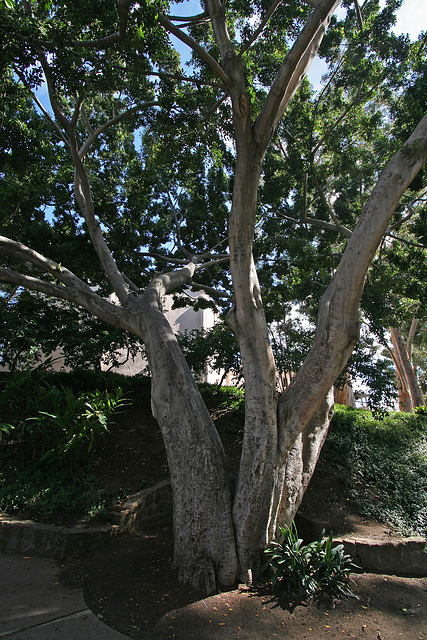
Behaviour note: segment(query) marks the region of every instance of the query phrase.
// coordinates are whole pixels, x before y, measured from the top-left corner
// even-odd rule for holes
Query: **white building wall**
[[[211,309],[200,309],[196,312],[191,306],[183,308],[177,308],[173,309],[173,296],[166,296],[163,302],[163,311],[175,334],[182,333],[188,331],[212,328],[217,320],[215,312]],[[129,360],[123,364],[110,370],[118,373],[131,376],[140,373],[147,373],[147,360],[142,354],[141,355]],[[209,371],[203,378],[202,382],[208,382],[212,384],[218,383],[221,377],[221,372]],[[186,292],[189,298],[196,299],[201,296],[206,295],[202,292],[198,293],[190,292]],[[101,368],[105,370],[110,366],[101,364]],[[123,351],[123,361],[126,357],[126,352]]]

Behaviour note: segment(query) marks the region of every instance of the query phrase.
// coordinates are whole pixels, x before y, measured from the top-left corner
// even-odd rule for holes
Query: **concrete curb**
[[[355,538],[345,537],[334,541],[344,545],[344,551],[352,557],[357,565],[366,571],[378,573],[408,577],[427,577],[427,544],[424,538],[413,537],[387,541],[364,538]]]
[[[80,555],[103,545],[114,536],[122,532],[143,531],[150,527],[163,526],[167,523],[172,523],[172,493],[170,480],[164,480],[154,486],[140,492],[112,510],[113,525],[96,527],[80,526],[68,528],[0,517],[0,551],[28,555],[34,555],[59,559]],[[425,538],[406,538],[387,540],[354,536],[344,536],[334,541],[343,544],[345,550],[363,570],[374,572],[412,577],[427,577],[427,544]],[[312,521],[302,515],[296,517],[299,534],[306,540],[316,539],[322,529],[330,530],[328,523]]]
[[[23,521],[15,519],[0,517],[0,551],[8,553],[14,553],[32,556],[38,556],[59,559],[81,555],[86,552],[101,546],[119,532],[119,526],[106,526],[92,527],[78,526],[69,528],[38,523],[28,520]]]

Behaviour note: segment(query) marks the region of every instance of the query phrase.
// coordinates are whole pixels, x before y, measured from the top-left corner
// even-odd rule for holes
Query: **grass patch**
[[[427,535],[427,416],[423,414],[410,414],[395,412],[374,414],[370,411],[337,406],[322,454],[322,459],[342,468],[348,487],[357,507],[362,514],[384,522],[404,535],[414,534],[423,536]]]

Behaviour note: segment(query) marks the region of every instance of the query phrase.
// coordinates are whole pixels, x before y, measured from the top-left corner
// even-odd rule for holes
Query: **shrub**
[[[303,540],[299,538],[295,523],[289,528],[281,528],[283,539],[282,543],[271,542],[266,551],[269,562],[274,571],[274,575],[272,579],[272,588],[282,587],[289,592],[297,591],[301,595],[312,597],[319,591],[330,591],[337,594],[353,595],[348,586],[350,573],[358,568],[352,561],[350,556],[346,555],[342,544],[333,546],[332,531],[326,539],[323,530],[318,540],[304,545]]]
[[[398,412],[390,412],[379,415],[366,410],[345,408],[338,405],[320,458],[341,468],[351,495],[362,514],[386,523],[400,533],[425,536],[427,532],[427,417],[424,412],[413,414]]]
[[[32,450],[34,458],[48,460],[59,458],[64,454],[78,452],[84,445],[89,452],[96,435],[108,431],[108,420],[117,409],[127,403],[120,387],[113,392],[96,390],[75,395],[69,387],[58,388],[47,381],[47,373],[40,367],[34,370],[18,372],[4,383],[0,395],[0,410],[9,420],[1,423],[0,431],[9,438],[13,430],[13,438]]]
[[[43,465],[37,462],[28,462],[24,465],[16,464],[16,460],[5,458],[3,462],[3,467],[0,476],[0,512],[12,515],[19,514],[25,518],[46,519],[61,517],[72,514],[85,514],[87,518],[103,518],[109,516],[108,506],[121,496],[101,487],[96,478],[83,467],[73,471],[68,467],[55,467]],[[125,489],[121,494],[126,495]]]

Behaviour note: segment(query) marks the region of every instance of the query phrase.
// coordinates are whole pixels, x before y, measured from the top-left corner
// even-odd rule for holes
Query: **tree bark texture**
[[[259,573],[263,549],[276,532],[277,524],[291,523],[310,479],[330,423],[333,402],[331,389],[359,337],[358,307],[368,269],[401,196],[425,162],[427,154],[427,115],[422,120],[402,149],[390,160],[380,177],[347,244],[336,273],[320,301],[315,341],[303,364],[278,401],[276,391],[276,373],[252,250],[254,241],[257,193],[265,151],[279,120],[320,45],[325,29],[340,0],[320,0],[283,62],[256,121],[252,122],[241,57],[235,51],[227,32],[224,3],[208,0],[204,3],[209,14],[224,68],[207,54],[204,58],[226,85],[232,102],[236,149],[235,181],[229,221],[230,262],[235,300],[228,321],[239,342],[245,377],[245,430],[235,492],[233,500],[222,444],[171,328],[162,312],[162,296],[178,287],[191,282],[196,266],[192,263],[180,271],[155,277],[142,296],[133,296],[104,239],[92,205],[89,181],[83,163],[84,145],[79,152],[74,138],[79,112],[77,108],[70,124],[58,108],[47,76],[54,113],[66,132],[75,167],[76,197],[102,265],[122,305],[109,304],[66,269],[18,243],[0,237],[0,253],[31,263],[60,283],[23,274],[8,267],[0,267],[0,280],[79,304],[98,317],[137,335],[145,343],[152,379],[152,407],[163,434],[174,494],[174,561],[181,579],[211,594],[219,583],[230,587],[238,577],[247,581]]]
[[[134,330],[145,341],[152,382],[152,409],[161,429],[168,459],[174,498],[174,563],[179,569],[179,579],[211,594],[218,584],[229,586],[235,583],[237,572],[237,559],[235,537],[231,513],[231,501],[230,478],[221,441],[171,328],[161,311],[161,299],[167,289],[161,278],[148,287],[137,309],[132,310]]]

